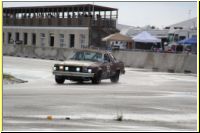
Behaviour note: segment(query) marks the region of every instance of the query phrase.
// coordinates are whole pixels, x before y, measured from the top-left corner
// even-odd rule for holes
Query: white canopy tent
[[[135,42],[150,43],[160,43],[161,41],[161,39],[159,39],[153,36],[149,33],[145,31],[142,32],[132,38],[134,41]]]

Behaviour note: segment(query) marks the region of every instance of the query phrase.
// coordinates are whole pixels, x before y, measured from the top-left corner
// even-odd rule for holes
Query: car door
[[[110,58],[108,54],[104,54],[104,61],[102,67],[102,78],[105,79],[110,77],[111,66],[111,62]]]
[[[118,66],[117,61],[114,57],[115,56],[111,56],[113,55],[109,53],[108,56],[109,54],[110,62],[110,76],[113,76],[116,72],[116,70]]]

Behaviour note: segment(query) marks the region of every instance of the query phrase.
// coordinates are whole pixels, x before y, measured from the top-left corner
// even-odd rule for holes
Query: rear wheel
[[[110,77],[111,82],[116,83],[120,80],[119,79],[120,71],[117,71],[114,75]]]
[[[65,80],[66,79],[61,76],[55,76],[55,79],[56,83],[61,84],[63,84]]]

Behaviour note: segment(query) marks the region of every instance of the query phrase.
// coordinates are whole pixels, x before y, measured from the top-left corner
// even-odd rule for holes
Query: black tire
[[[120,71],[118,71],[115,73],[116,74],[111,77],[110,78],[111,82],[113,83],[117,83],[119,80]]]
[[[93,85],[94,84],[98,84],[101,83],[101,71],[100,71],[96,74],[95,74],[92,80]]]
[[[75,82],[79,83],[77,84],[83,84],[83,80],[80,80]]]
[[[57,84],[63,84],[65,80],[63,77],[59,76],[55,76],[55,80]]]

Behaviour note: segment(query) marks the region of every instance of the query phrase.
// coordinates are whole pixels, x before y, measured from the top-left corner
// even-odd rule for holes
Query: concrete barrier
[[[163,53],[144,52],[134,51],[117,51],[113,52],[113,54],[117,59],[123,61],[125,64],[127,66],[139,68],[155,69],[158,71],[165,71],[182,73],[186,72],[197,73],[197,55],[191,54],[181,54]]]
[[[183,73],[197,73],[197,55],[189,54],[181,54],[161,53],[146,52],[132,51],[112,51],[113,55],[119,60],[123,61],[125,65],[125,66],[129,67],[142,68],[152,69],[158,71],[174,72]],[[4,55],[15,56],[23,57],[38,58],[46,59],[61,60],[66,60],[72,52],[77,49],[66,48],[62,48],[42,47],[38,47],[26,45],[3,45],[3,53]]]

